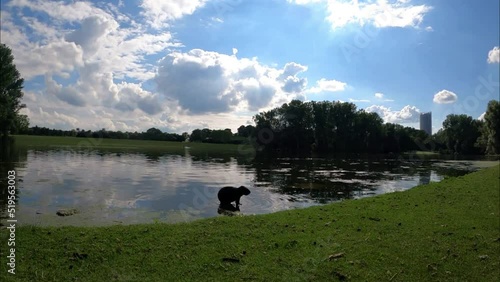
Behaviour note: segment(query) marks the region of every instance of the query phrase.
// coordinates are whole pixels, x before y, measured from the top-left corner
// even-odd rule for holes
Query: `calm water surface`
[[[3,152],[0,167],[3,179],[8,170],[16,169],[18,198],[16,215],[19,224],[52,225],[98,225],[188,221],[202,218],[218,216],[217,189],[227,185],[236,186],[245,185],[253,192],[248,196],[241,197],[241,214],[260,214],[333,202],[345,199],[360,198],[385,193],[406,190],[418,185],[441,180],[446,176],[461,175],[499,162],[426,160],[408,157],[398,160],[385,157],[375,158],[286,158],[248,159],[226,156],[192,156],[187,148],[183,155],[148,153],[137,153],[86,151],[80,152],[62,149],[42,150],[11,148],[8,152]],[[2,221],[5,225],[6,209],[6,184],[4,180],[0,185],[3,197],[0,201]],[[57,209],[77,208],[80,212],[74,216],[60,217],[56,215]]]

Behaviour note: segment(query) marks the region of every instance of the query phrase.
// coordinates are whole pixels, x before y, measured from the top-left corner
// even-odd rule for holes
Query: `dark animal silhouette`
[[[238,208],[240,204],[240,200],[241,196],[250,194],[250,190],[244,186],[241,186],[237,188],[229,186],[220,189],[218,193],[218,198],[220,202],[220,206],[224,206],[231,205],[231,202],[236,202],[236,208]]]

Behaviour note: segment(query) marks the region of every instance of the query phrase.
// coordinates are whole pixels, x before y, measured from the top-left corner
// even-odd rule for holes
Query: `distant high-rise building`
[[[421,113],[420,116],[420,130],[422,130],[426,132],[427,134],[432,135],[432,113],[430,112],[426,112],[428,113]]]

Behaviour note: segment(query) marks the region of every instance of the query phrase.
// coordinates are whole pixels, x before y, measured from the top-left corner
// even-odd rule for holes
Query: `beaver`
[[[240,199],[242,195],[248,195],[250,194],[250,190],[244,186],[241,186],[237,188],[235,187],[228,186],[221,188],[218,193],[218,197],[221,206],[231,205],[231,202],[236,202],[236,206],[237,208],[240,204]]]

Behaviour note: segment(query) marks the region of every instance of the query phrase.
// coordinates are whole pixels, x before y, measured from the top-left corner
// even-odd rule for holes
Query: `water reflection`
[[[9,143],[1,143],[0,173],[5,176],[9,170],[15,169],[18,176],[18,219],[20,224],[53,225],[95,225],[185,221],[224,214],[240,214],[239,206],[220,206],[217,193],[222,186],[248,186],[253,193],[241,199],[244,214],[258,214],[293,208],[299,208],[351,198],[359,198],[384,193],[404,190],[418,185],[440,180],[446,175],[457,175],[475,169],[472,162],[455,162],[451,165],[437,160],[416,161],[379,158],[364,159],[360,158],[345,159],[311,158],[273,158],[252,160],[228,156],[193,155],[187,150],[182,154],[167,154],[156,152],[132,153],[128,152],[80,151],[65,149],[39,150],[19,148]],[[6,219],[6,182],[3,176],[0,185],[2,196],[0,200],[1,216]],[[80,213],[67,217],[57,217],[56,210],[75,207]]]
[[[14,146],[14,140],[11,138],[0,138],[0,214],[2,219],[8,216],[7,212],[8,206],[8,186],[8,177],[10,171],[15,171],[16,175],[15,181],[17,187],[23,180],[20,174],[21,174],[26,165],[27,157],[27,150],[25,149]],[[14,193],[16,206],[18,207],[19,191],[17,188]],[[0,221],[0,226],[5,224],[4,220]],[[17,214],[13,215],[17,217]]]

